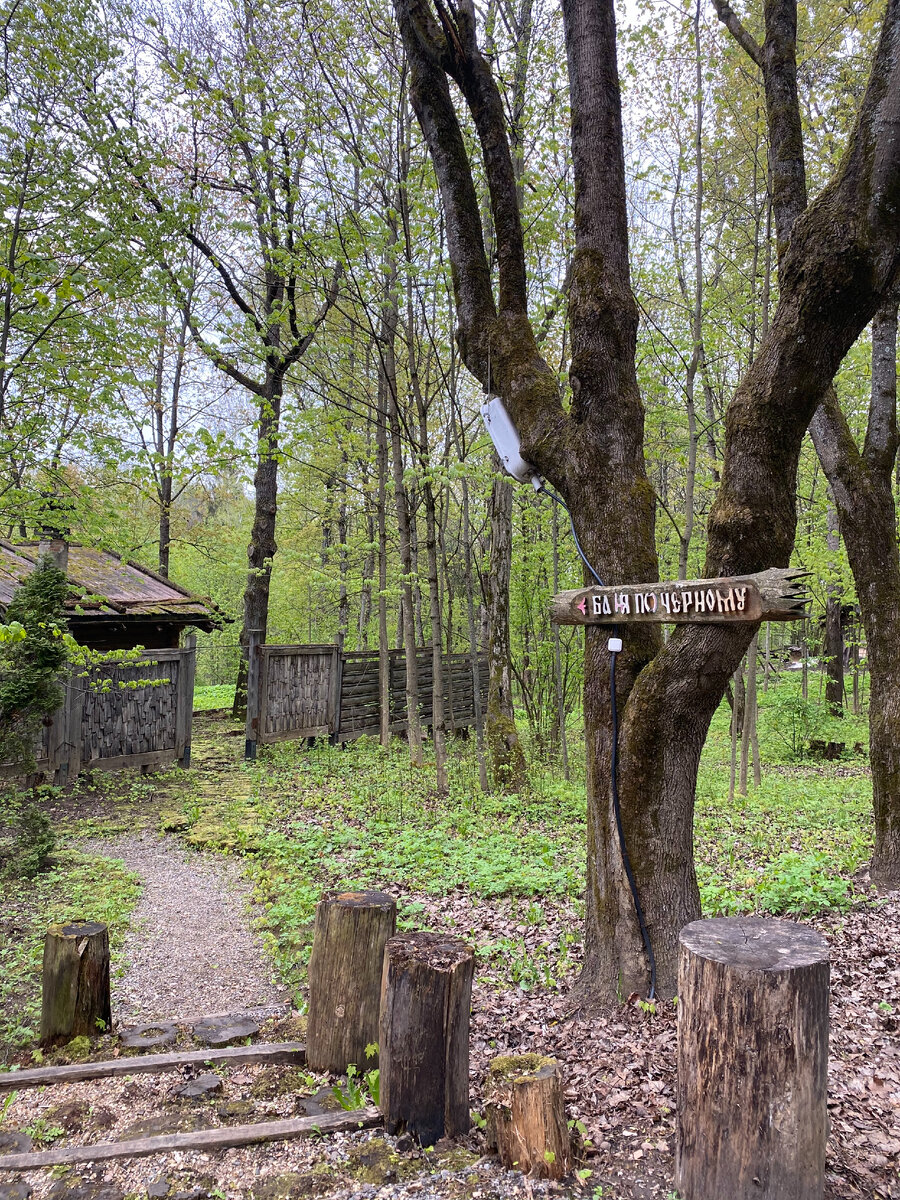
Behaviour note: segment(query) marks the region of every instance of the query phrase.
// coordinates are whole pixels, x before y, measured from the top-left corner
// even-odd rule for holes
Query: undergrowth
[[[69,849],[56,854],[52,867],[34,878],[17,880],[13,889],[7,885],[0,922],[0,1062],[6,1062],[14,1049],[36,1039],[40,1021],[40,981],[44,934],[48,925],[81,917],[106,923],[109,928],[111,950],[114,962],[119,958],[130,914],[138,900],[140,888],[136,877],[119,862]]]

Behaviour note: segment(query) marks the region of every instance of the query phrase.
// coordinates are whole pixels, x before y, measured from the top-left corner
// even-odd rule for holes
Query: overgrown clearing
[[[459,740],[451,745],[449,794],[437,796],[430,767],[414,769],[399,739],[386,751],[366,738],[342,748],[289,742],[263,750],[253,765],[239,759],[243,744],[229,715],[215,711],[196,720],[192,771],[143,776],[97,774],[81,780],[73,795],[53,799],[62,847],[50,871],[17,885],[2,960],[3,1039],[6,1061],[27,1061],[38,1015],[41,935],[48,921],[78,915],[110,922],[115,959],[140,889],[121,864],[78,850],[83,841],[148,828],[172,833],[193,849],[237,857],[253,887],[257,917],[281,976],[301,1011],[315,902],[325,887],[384,887],[399,893],[400,927],[451,930],[478,950],[473,1021],[473,1106],[478,1110],[481,1078],[493,1053],[532,1048],[558,1054],[568,1064],[570,1117],[581,1122],[591,1145],[583,1167],[615,1187],[618,1170],[663,1189],[671,1168],[674,1090],[674,1007],[630,1004],[609,1015],[568,1017],[581,954],[586,803],[576,741],[570,781],[534,756],[527,790],[516,796],[480,793],[473,741]],[[833,763],[791,761],[783,754],[796,680],[787,677],[762,706],[763,786],[729,802],[729,710],[724,705],[714,722],[702,764],[695,827],[698,871],[706,914],[768,912],[814,919],[836,944],[835,1043],[849,1063],[878,1058],[878,1034],[891,1028],[896,987],[889,959],[878,970],[878,938],[890,939],[891,911],[866,898],[861,871],[872,846],[871,786],[865,757],[851,750]],[[861,1100],[866,1147],[856,1146],[857,1170],[877,1151],[877,1125]],[[842,1172],[848,1146],[837,1123],[831,1168]],[[848,717],[841,724],[841,741],[865,741],[861,726]],[[895,1193],[853,1192],[853,1172],[841,1174],[841,1195]],[[897,1158],[882,1154],[886,1181]],[[842,1087],[847,1063],[833,1064]]]

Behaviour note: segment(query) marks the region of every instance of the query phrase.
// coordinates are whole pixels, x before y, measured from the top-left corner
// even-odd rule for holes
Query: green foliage
[[[45,868],[55,847],[56,839],[51,820],[41,804],[49,788],[25,793],[9,791],[0,795],[0,880],[7,878],[31,879]]]
[[[851,889],[848,881],[834,875],[835,865],[832,855],[822,852],[803,854],[789,852],[778,857],[768,868],[760,880],[757,893],[759,907],[774,914],[811,915],[830,909],[842,909],[848,907],[851,900]]]
[[[68,587],[66,577],[49,558],[43,558],[14,593],[6,615],[11,627],[24,630],[24,636],[11,637],[0,645],[0,762],[13,762],[23,773],[33,765],[36,739],[43,718],[58,708],[64,696],[61,676],[68,652],[65,634],[65,601]]]
[[[806,756],[810,740],[820,738],[828,725],[828,716],[821,705],[802,695],[798,686],[790,686],[791,681],[782,684],[761,698],[760,707],[761,726],[764,733],[794,762]]]

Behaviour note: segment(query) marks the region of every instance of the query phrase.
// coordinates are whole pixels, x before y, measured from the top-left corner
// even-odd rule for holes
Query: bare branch
[[[756,65],[763,68],[762,51],[759,45],[746,29],[726,0],[713,0],[713,4],[719,19],[725,26],[740,46]]]

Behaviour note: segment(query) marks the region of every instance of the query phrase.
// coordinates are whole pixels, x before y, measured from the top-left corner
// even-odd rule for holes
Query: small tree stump
[[[307,1038],[307,1060],[311,1069],[341,1074],[351,1062],[361,1069],[367,1064],[366,1046],[378,1043],[381,977],[385,945],[396,929],[396,902],[392,896],[378,891],[325,893],[317,907],[312,951],[309,966],[309,1004]]]
[[[45,936],[43,963],[42,988],[41,1045],[47,1045],[69,1040],[77,1036],[94,1036],[111,1026],[110,973],[110,955],[107,925],[78,919],[70,923],[51,925]]]
[[[676,1187],[686,1200],[821,1200],[824,1188],[829,1007],[829,946],[818,933],[794,922],[766,919],[721,918],[690,923],[680,933]]]
[[[469,1129],[469,1020],[474,962],[474,952],[461,941],[428,933],[415,933],[394,937],[386,945],[381,993],[380,1051],[380,1108],[390,1134],[405,1129],[424,1146],[434,1145],[442,1136],[457,1137]]]
[[[534,1054],[496,1057],[491,1063],[485,1090],[488,1143],[496,1148],[503,1165],[540,1178],[558,1179],[567,1174],[571,1166],[571,1151],[559,1065],[555,1059]]]

